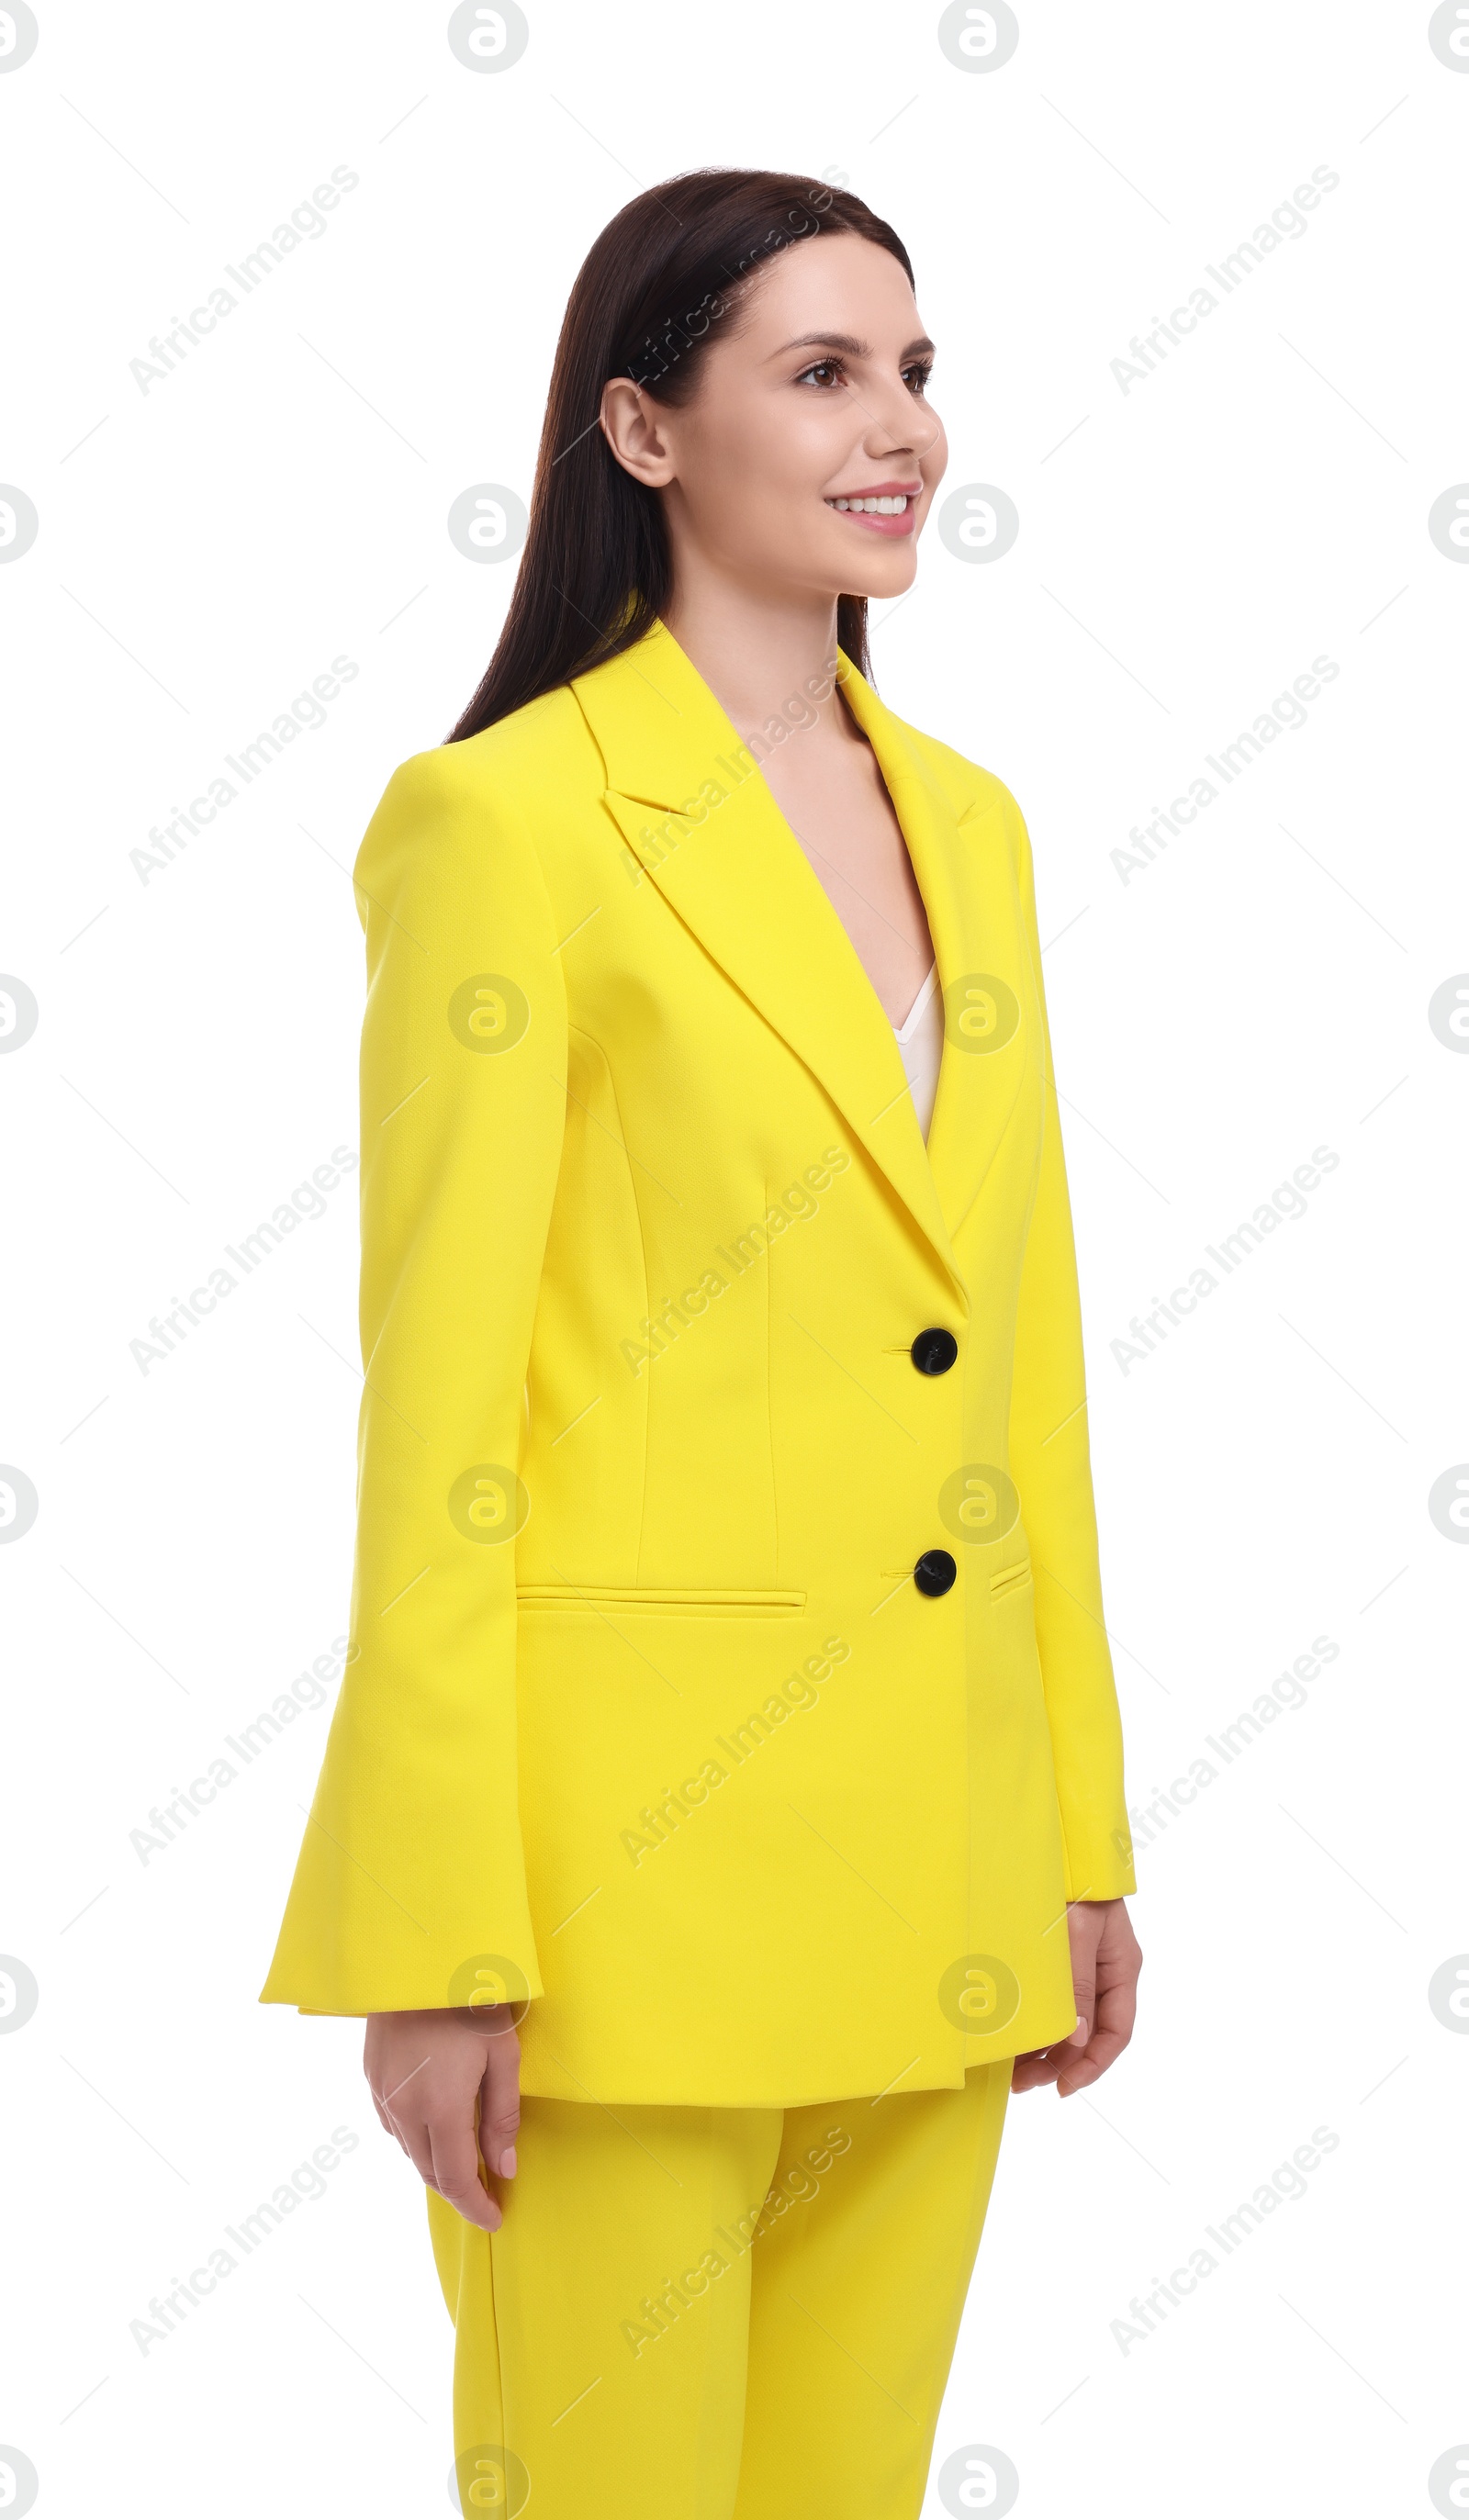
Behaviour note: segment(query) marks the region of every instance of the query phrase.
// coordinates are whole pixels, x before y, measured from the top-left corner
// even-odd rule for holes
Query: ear
[[[608,381],[603,390],[599,416],[605,438],[617,462],[636,479],[651,487],[666,487],[675,476],[674,459],[666,433],[666,420],[643,390],[630,378],[620,377]]]

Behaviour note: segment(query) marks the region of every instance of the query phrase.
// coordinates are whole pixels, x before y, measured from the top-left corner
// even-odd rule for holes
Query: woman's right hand
[[[515,2177],[515,2141],[520,2120],[519,2047],[512,2005],[504,2004],[473,2010],[466,2008],[375,2013],[367,2017],[363,2066],[381,2123],[395,2138],[426,2182],[470,2223],[490,2232],[500,2227],[503,2212],[482,2177],[482,2167],[501,2180]]]

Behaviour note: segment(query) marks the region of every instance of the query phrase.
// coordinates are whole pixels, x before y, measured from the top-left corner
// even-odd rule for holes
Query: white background
[[[10,1634],[3,1950],[34,1973],[38,2009],[0,2044],[9,2162],[0,2432],[40,2473],[39,2511],[439,2514],[448,2507],[450,2340],[414,2179],[371,2115],[356,2025],[256,2006],[328,1722],[308,1711],[170,1845],[141,1861],[131,1833],[345,1630],[356,1401],[354,1181],[146,1372],[130,1344],[341,1145],[353,1147],[362,945],[346,871],[390,771],[447,732],[491,652],[514,570],[463,559],[444,530],[450,501],[481,480],[528,490],[565,294],[594,233],[642,186],[698,163],[768,164],[849,183],[894,223],[913,253],[957,485],[1002,486],[1022,519],[1006,558],[970,566],[928,536],[916,591],[873,629],[883,697],[1011,785],[1032,828],[1080,1254],[1104,1570],[1137,1814],[1319,1637],[1337,1658],[1166,1826],[1138,1824],[1144,2015],[1131,2050],[1090,2096],[1016,2100],[937,2448],[995,2444],[1020,2471],[1022,2515],[1427,2514],[1431,2464],[1469,2434],[1460,2289],[1467,2041],[1432,2011],[1429,1978],[1469,1944],[1463,1839],[1463,1597],[1469,1554],[1429,1517],[1430,1486],[1469,1453],[1461,1331],[1466,1059],[1430,1028],[1430,996],[1469,963],[1464,868],[1464,567],[1429,538],[1431,503],[1469,474],[1462,298],[1469,80],[1434,56],[1426,7],[1254,0],[1229,11],[1025,5],[1014,60],[974,75],[944,58],[934,9],[539,5],[516,67],[477,75],[448,49],[444,8],[265,0],[249,11],[43,6],[34,57],[0,80],[10,383],[0,467],[39,515],[34,548],[0,572],[11,841],[2,966],[35,993],[35,1036],[0,1063],[6,1117],[8,1367],[0,1450],[39,1494],[35,1527],[0,1553]],[[141,2353],[129,2325],[341,2125],[361,2138],[325,2186],[161,2342]],[[175,371],[142,390],[129,365],[340,165],[358,185]],[[341,654],[359,668],[326,711],[170,865],[140,873],[131,854]],[[1156,372],[1123,391],[1111,365],[1322,165],[1340,182]],[[1120,871],[1112,855],[1322,654],[1338,676],[1152,865]],[[1322,1145],[1339,1159],[1305,1203],[1139,1363],[1112,1345]],[[1205,2236],[1323,2127],[1337,2147],[1227,2258]],[[1134,2340],[1113,2324],[1202,2244],[1218,2269]]]

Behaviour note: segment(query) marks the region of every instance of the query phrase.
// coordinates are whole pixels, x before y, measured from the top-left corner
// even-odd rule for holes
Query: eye
[[[841,359],[828,358],[815,363],[801,373],[795,381],[799,384],[814,382],[819,391],[828,389],[842,379],[845,373]]]
[[[933,371],[932,359],[920,359],[909,363],[902,371],[903,380],[913,393],[920,396],[925,392]]]

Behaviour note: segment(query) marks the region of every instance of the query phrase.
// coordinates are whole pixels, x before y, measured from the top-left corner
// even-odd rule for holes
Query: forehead
[[[767,350],[774,342],[818,329],[855,334],[878,345],[895,329],[906,338],[916,330],[914,293],[900,262],[884,248],[849,233],[803,240],[783,248],[762,265],[742,310],[741,334],[747,342]]]

